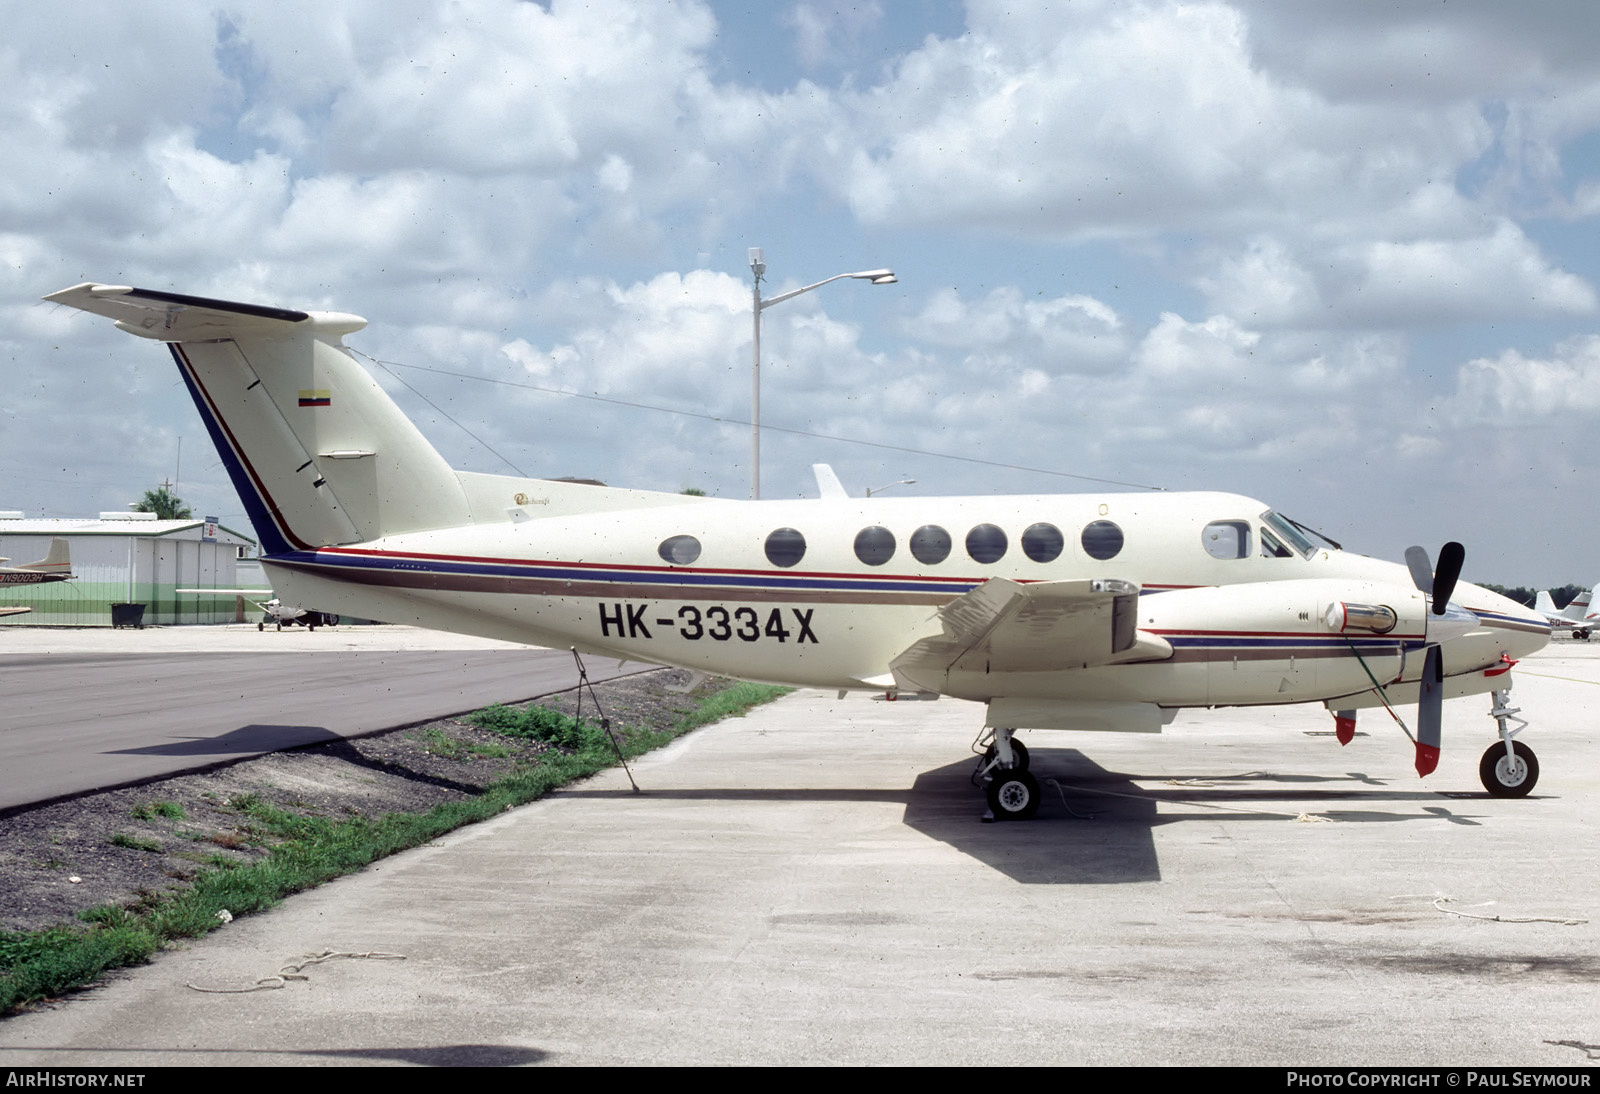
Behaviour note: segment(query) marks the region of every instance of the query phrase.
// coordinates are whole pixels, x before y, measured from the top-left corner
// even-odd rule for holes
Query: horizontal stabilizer
[[[113,319],[120,330],[142,337],[169,342],[198,341],[255,336],[271,337],[302,328],[330,340],[363,328],[367,321],[356,316],[340,313],[313,313],[122,286],[85,283],[47,295],[43,299]]]

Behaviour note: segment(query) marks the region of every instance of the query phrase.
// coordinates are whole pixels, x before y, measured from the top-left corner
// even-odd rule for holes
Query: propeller
[[[1419,686],[1415,767],[1420,777],[1430,774],[1437,766],[1442,738],[1442,711],[1444,675],[1441,644],[1477,627],[1479,621],[1475,615],[1449,603],[1464,564],[1465,550],[1460,543],[1452,541],[1441,547],[1438,568],[1432,567],[1425,547],[1411,546],[1404,554],[1416,588],[1431,598],[1430,613],[1425,632],[1426,650]]]

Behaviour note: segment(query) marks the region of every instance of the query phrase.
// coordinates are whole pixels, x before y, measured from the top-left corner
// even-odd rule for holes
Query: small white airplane
[[[27,585],[72,579],[68,540],[57,537],[51,539],[51,545],[46,557],[35,562],[13,567],[0,566],[0,586]],[[32,612],[32,608],[24,606],[0,606],[0,617]],[[0,557],[0,563],[8,562],[8,558]]]
[[[1592,607],[1596,593],[1600,593],[1600,584],[1592,590],[1580,593],[1562,609],[1557,609],[1550,593],[1544,589],[1537,593],[1534,609],[1544,616],[1553,630],[1569,629],[1574,639],[1588,640],[1593,629],[1600,625],[1600,610]]]
[[[1512,664],[1549,643],[1547,620],[1512,600],[1458,580],[1465,552],[1447,543],[1435,569],[1419,546],[1402,566],[1314,544],[1296,524],[1255,499],[1220,492],[988,497],[886,497],[747,502],[453,471],[342,344],[365,320],[343,313],[296,311],[89,282],[44,298],[110,318],[125,332],[166,343],[257,530],[274,586],[285,598],[372,618],[778,683],[917,698],[955,697],[987,704],[978,775],[996,818],[1032,817],[1041,797],[1017,728],[1158,732],[1181,708],[1324,702],[1347,744],[1359,708],[1418,703],[1415,768],[1425,777],[1439,762],[1442,699],[1490,692],[1499,738],[1483,755],[1479,775],[1491,795],[1522,796],[1534,788],[1539,768],[1508,699]]]
[[[230,595],[240,597],[263,613],[263,618],[258,623],[258,631],[263,631],[267,622],[274,622],[278,631],[282,631],[285,625],[302,625],[312,632],[319,626],[336,626],[340,620],[338,615],[284,603],[277,597],[263,600],[261,589],[181,588],[175,590],[178,594],[193,595]]]

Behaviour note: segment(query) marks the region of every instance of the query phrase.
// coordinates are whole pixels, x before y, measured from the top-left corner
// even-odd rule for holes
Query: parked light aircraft
[[[1600,626],[1600,610],[1592,607],[1595,594],[1600,591],[1600,584],[1592,590],[1580,593],[1562,609],[1557,609],[1549,592],[1541,590],[1536,597],[1534,609],[1544,616],[1553,630],[1569,629],[1575,639],[1587,640],[1595,627]]]
[[[68,540],[57,537],[51,539],[51,545],[46,557],[35,562],[15,567],[0,566],[0,586],[37,584],[72,579]],[[0,606],[0,617],[32,612],[32,608],[25,606]],[[0,557],[0,563],[8,562],[8,558]]]
[[[1357,709],[1417,703],[1416,768],[1425,777],[1438,764],[1442,699],[1489,692],[1500,739],[1484,753],[1479,773],[1490,794],[1518,797],[1531,791],[1539,770],[1531,749],[1513,738],[1527,725],[1508,704],[1511,665],[1549,642],[1544,617],[1478,586],[1458,582],[1464,551],[1447,543],[1435,570],[1422,547],[1410,549],[1405,567],[1314,544],[1299,526],[1257,500],[1219,492],[944,498],[886,497],[747,502],[453,471],[342,344],[366,322],[352,314],[297,311],[87,282],[44,298],[113,319],[124,332],[166,343],[258,532],[274,587],[287,599],[374,618],[773,682],[921,698],[948,696],[987,704],[979,774],[998,818],[1031,817],[1040,799],[1017,728],[1158,732],[1183,707],[1324,702],[1344,743],[1352,737]]]
[[[263,619],[258,622],[258,631],[264,630],[266,622],[274,622],[277,630],[282,631],[285,625],[302,625],[312,632],[319,626],[336,626],[340,616],[285,603],[279,598],[261,599],[262,589],[182,588],[175,590],[178,594],[195,595],[227,595],[238,596],[254,606],[263,613]]]

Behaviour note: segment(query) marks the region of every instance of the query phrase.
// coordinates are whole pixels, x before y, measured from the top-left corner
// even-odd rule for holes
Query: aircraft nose
[[[1516,601],[1477,586],[1466,586],[1458,594],[1473,606],[1486,628],[1490,629],[1513,659],[1525,657],[1542,650],[1549,642],[1551,633],[1548,621],[1540,614]]]
[[[1428,613],[1426,620],[1426,641],[1431,644],[1442,643],[1465,635],[1479,628],[1482,622],[1479,616],[1452,601],[1447,604],[1443,614]]]

